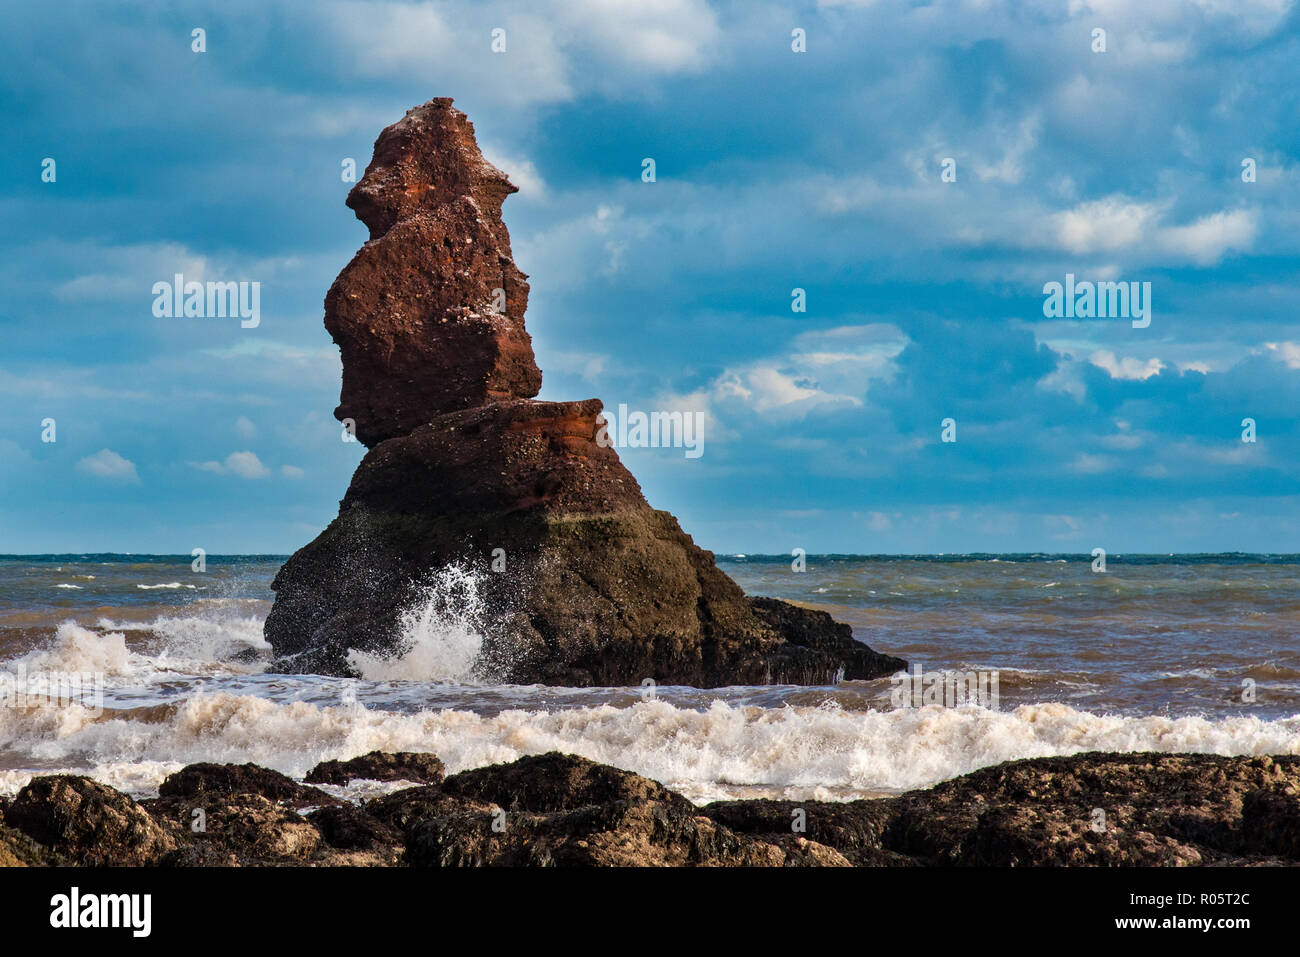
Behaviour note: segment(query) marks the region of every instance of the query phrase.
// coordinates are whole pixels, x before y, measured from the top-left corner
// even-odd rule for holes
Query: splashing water
[[[432,580],[418,587],[415,600],[402,612],[399,621],[400,636],[397,653],[386,655],[355,651],[349,653],[348,662],[366,680],[428,681],[432,680],[467,681],[472,679],[483,648],[483,633],[487,614],[481,573],[464,564],[453,563],[440,570]]]
[[[1172,560],[1123,566],[1100,582],[1085,558],[1009,556],[1000,561],[825,558],[796,575],[785,557],[723,562],[747,591],[794,598],[832,612],[878,648],[924,665],[926,675],[998,669],[1000,707],[893,709],[890,679],[822,687],[657,688],[652,700],[632,688],[562,688],[507,683],[508,620],[491,600],[498,578],[473,560],[446,568],[413,593],[400,618],[397,654],[352,656],[362,679],[271,673],[272,656],[261,632],[279,558],[211,558],[207,575],[190,579],[189,555],[143,560],[138,556],[0,558],[0,672],[89,671],[104,675],[104,710],[39,701],[0,709],[0,795],[12,795],[35,774],[82,773],[141,797],[154,796],[163,777],[194,761],[253,762],[299,777],[319,761],[379,751],[432,751],[451,772],[557,749],[651,776],[696,801],[752,797],[847,800],[921,787],[1001,761],[1090,750],[1300,755],[1299,555],[1282,562],[1218,557],[1208,564]],[[138,589],[135,585],[194,581],[197,589]],[[1257,701],[1243,701],[1243,678],[1258,684]],[[56,584],[76,581],[84,590],[59,590]]]

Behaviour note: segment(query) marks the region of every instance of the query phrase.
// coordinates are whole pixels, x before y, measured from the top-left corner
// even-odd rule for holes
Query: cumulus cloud
[[[508,179],[519,189],[517,197],[521,199],[534,200],[545,199],[547,192],[546,184],[534,163],[530,159],[501,151],[498,147],[488,143],[480,143],[481,150],[488,161],[506,174]]]
[[[1093,475],[1103,473],[1113,468],[1113,462],[1108,456],[1088,453],[1079,453],[1068,465],[1069,471],[1083,475]]]
[[[207,257],[181,244],[169,243],[105,245],[91,240],[74,243],[52,243],[50,248],[63,262],[74,263],[81,267],[91,266],[95,271],[82,273],[56,284],[53,291],[54,297],[61,302],[72,304],[138,301],[141,316],[149,316],[153,297],[151,290],[153,283],[161,280],[170,281],[175,273],[182,273],[187,281],[205,282],[212,267]]]
[[[1093,365],[1103,369],[1114,379],[1143,381],[1160,373],[1167,365],[1161,360],[1154,357],[1144,360],[1133,357],[1118,358],[1112,350],[1098,350],[1088,358]]]
[[[556,0],[551,10],[567,27],[566,34],[588,49],[597,51],[606,62],[662,73],[698,70],[705,65],[706,57],[718,40],[721,32],[714,12],[705,0],[642,0],[634,5],[617,0]]]
[[[1055,218],[1057,236],[1062,247],[1073,253],[1088,253],[1119,250],[1136,245],[1144,240],[1164,213],[1158,204],[1127,201],[1121,198],[1113,197],[1080,204],[1072,209],[1058,214]]]
[[[894,360],[905,348],[907,339],[897,327],[889,324],[868,324],[804,333],[792,339],[787,355],[760,360],[725,370],[710,386],[708,393],[717,404],[737,404],[761,415],[782,418],[799,418],[820,407],[861,407],[872,382],[888,378],[895,370]]]
[[[789,414],[801,414],[816,406],[826,404],[840,404],[861,405],[861,400],[853,396],[830,393],[821,389],[815,379],[796,374],[768,365],[756,364],[743,371],[732,371],[723,375],[714,385],[713,394],[720,399],[736,398],[760,414],[777,410]]]
[[[597,353],[577,352],[560,352],[546,353],[543,365],[548,372],[574,374],[588,382],[596,382],[606,370],[610,360],[609,356]]]
[[[1200,217],[1185,225],[1165,225],[1169,204],[1165,202],[1142,202],[1112,195],[1104,199],[1082,203],[1053,217],[1057,239],[1063,249],[1076,254],[1110,253],[1132,250],[1152,250],[1166,254],[1176,261],[1191,261],[1200,265],[1213,265],[1230,252],[1248,250],[1258,234],[1258,212],[1248,209],[1223,210]]]
[[[1264,344],[1268,350],[1277,354],[1289,369],[1300,370],[1300,343],[1285,341],[1268,343]]]
[[[224,461],[207,461],[194,465],[200,470],[220,475],[231,475],[244,479],[261,479],[269,476],[271,472],[260,460],[256,454],[250,451],[237,451],[227,456]]]
[[[524,7],[506,2],[433,5],[424,3],[373,3],[344,0],[327,4],[320,10],[325,40],[337,50],[336,60],[357,77],[422,82],[429,88],[447,88],[453,78],[460,85],[472,85],[477,96],[513,106],[562,102],[594,90],[624,89],[641,78],[703,70],[722,36],[716,15],[704,0],[645,0],[633,5],[611,0],[548,0]]]
[[[136,484],[140,481],[135,464],[118,453],[107,448],[105,448],[94,454],[79,460],[76,467],[79,472],[98,478],[128,484]]]
[[[1218,212],[1202,217],[1187,225],[1167,227],[1161,230],[1159,240],[1164,247],[1175,253],[1180,253],[1199,265],[1209,265],[1217,262],[1230,251],[1242,251],[1250,248],[1258,232],[1258,214],[1255,210],[1240,209]]]

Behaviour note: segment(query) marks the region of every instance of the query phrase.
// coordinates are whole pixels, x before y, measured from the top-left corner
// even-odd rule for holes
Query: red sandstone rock
[[[344,368],[339,419],[354,419],[358,438],[372,448],[357,470],[334,523],[287,562],[272,584],[277,597],[264,629],[284,671],[350,674],[350,652],[400,655],[400,615],[443,568],[468,564],[483,570],[483,599],[474,626],[484,636],[477,676],[491,680],[569,685],[640,685],[643,680],[701,686],[773,683],[820,684],[881,676],[906,667],[905,661],[875,653],[828,615],[770,599],[751,600],[679,526],[673,515],[652,509],[614,450],[595,440],[600,401],[538,402],[540,377],[522,321],[529,287],[512,260],[500,206],[514,186],[478,152],[470,122],[445,99],[434,99],[380,134],[371,164],[347,201],[371,230],[371,239],[341,273],[326,298],[326,325],[341,349]],[[505,315],[492,313],[495,289],[505,290]]]
[[[341,349],[344,370],[341,401],[334,415],[342,421],[355,420],[357,438],[367,445],[407,433],[441,413],[505,398],[536,396],[542,381],[523,322],[530,286],[513,261],[508,232],[500,216],[504,198],[518,189],[479,152],[471,122],[444,97],[419,106],[379,135],[371,164],[346,201],[370,230],[370,238],[336,280],[325,299],[325,325]]]

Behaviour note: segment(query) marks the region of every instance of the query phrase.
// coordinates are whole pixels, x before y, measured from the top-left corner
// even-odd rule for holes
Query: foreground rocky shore
[[[175,866],[758,866],[1291,865],[1300,863],[1300,756],[1260,757],[1093,753],[1006,763],[898,797],[848,802],[744,800],[698,806],[660,784],[632,773],[555,752],[447,776],[434,755],[372,753],[349,761],[321,763],[302,782],[254,765],[191,765],[164,780],[159,797],[141,802],[86,777],[61,775],[35,778],[9,802],[0,800],[0,865]],[[410,783],[359,805],[342,799],[329,789],[356,780]]]

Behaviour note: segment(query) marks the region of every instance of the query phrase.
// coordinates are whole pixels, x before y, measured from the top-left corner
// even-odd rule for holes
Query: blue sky
[[[504,207],[517,261],[533,285],[528,320],[549,400],[600,396],[608,405],[706,414],[705,454],[688,459],[680,449],[623,449],[651,504],[674,511],[700,544],[720,552],[1201,551],[1300,551],[1300,259],[1300,16],[1289,1],[841,3],[806,5],[649,0],[628,11],[616,3],[223,3],[7,5],[0,15],[0,118],[5,130],[0,197],[0,551],[290,552],[331,520],[362,450],[339,440],[337,352],[322,325],[322,296],[367,234],[344,205],[343,159],[365,166],[378,131],[432,96],[450,96],[474,121],[483,150],[521,189]],[[155,318],[151,286],[180,272],[188,279],[261,282],[261,323]],[[1065,278],[1151,282],[1152,320],[1044,318],[1043,285]],[[942,419],[956,419],[957,442],[940,441]],[[792,289],[806,289],[807,312],[791,312]],[[1257,442],[1240,441],[1245,417],[1257,421]],[[57,442],[41,442],[43,419],[57,421]],[[206,30],[206,53],[191,51],[192,29]],[[656,182],[641,181],[643,158],[656,159]],[[506,52],[489,49],[495,27],[506,29]],[[806,31],[806,53],[791,51],[793,28]],[[56,181],[42,182],[44,158],[56,160]],[[942,181],[944,159],[955,160],[956,182]]]

